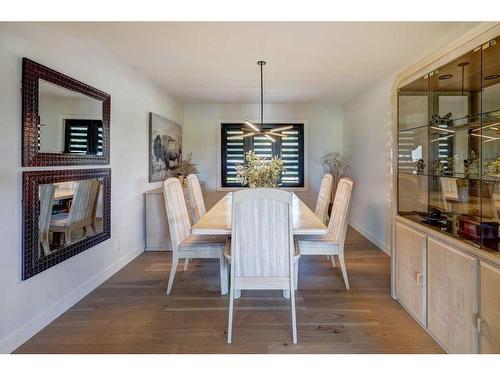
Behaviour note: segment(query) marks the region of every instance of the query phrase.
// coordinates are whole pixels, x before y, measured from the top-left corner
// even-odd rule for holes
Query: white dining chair
[[[331,192],[333,183],[333,178],[331,174],[325,174],[322,178],[318,195],[315,210],[315,215],[320,219],[322,223],[325,223],[328,209],[330,201]]]
[[[42,249],[45,256],[49,255],[51,253],[50,249],[49,238],[49,229],[51,220],[53,203],[55,188],[54,184],[46,184],[40,186],[40,211],[38,223],[38,241],[39,245],[38,250],[38,255],[40,258]]]
[[[193,225],[199,221],[201,217],[205,215],[206,211],[205,205],[199,181],[196,175],[192,174],[187,176],[187,182],[190,200],[191,208],[194,214],[193,217]],[[189,262],[189,258],[185,258],[184,263],[184,271],[187,271]]]
[[[297,343],[294,277],[295,250],[292,225],[292,193],[275,189],[258,188],[238,191],[232,194],[232,223],[231,246],[228,250],[231,262],[231,277],[228,325],[228,344],[232,339],[233,309],[234,305],[235,291],[268,289],[285,290],[290,293],[292,332],[293,343]]]
[[[301,256],[314,255],[329,255],[333,266],[335,269],[335,255],[338,256],[341,269],[346,289],[350,289],[346,267],[345,263],[344,250],[345,241],[348,223],[348,217],[352,191],[354,183],[350,178],[345,177],[340,179],[337,188],[328,226],[328,230],[327,234],[322,236],[306,235],[297,236],[296,240],[299,250]]]
[[[194,220],[193,224],[199,221],[201,217],[205,215],[206,211],[205,205],[199,181],[196,175],[192,174],[187,176],[187,182],[190,199],[192,209],[194,213]]]
[[[198,235],[191,234],[191,226],[182,187],[178,178],[169,178],[163,182],[163,190],[167,216],[172,244],[172,262],[167,290],[166,294],[170,294],[175,276],[179,259],[192,258],[215,258],[220,260],[220,274],[221,294],[227,294],[228,286],[228,279],[227,262],[224,256],[224,249],[226,245],[226,236]]]
[[[50,231],[55,232],[64,233],[65,244],[68,245],[72,243],[72,231],[78,229],[83,229],[86,235],[92,235],[94,232],[92,226],[94,223],[95,217],[94,217],[96,201],[98,198],[100,183],[98,179],[92,179],[88,180],[82,180],[77,183],[69,212],[52,215],[50,225]]]

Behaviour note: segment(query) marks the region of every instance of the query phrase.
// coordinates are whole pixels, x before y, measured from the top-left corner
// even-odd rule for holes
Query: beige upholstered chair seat
[[[296,247],[301,254],[306,255],[315,255],[318,250],[317,255],[327,255],[331,250],[331,254],[338,254],[339,245],[333,236],[326,235],[322,236],[302,235],[304,236],[296,236]]]
[[[230,241],[227,241],[224,251],[224,255],[229,261],[231,258],[231,245]],[[295,241],[294,255],[294,259],[298,259],[300,257],[300,253],[297,241]]]
[[[185,251],[198,250],[196,251],[213,250],[220,251],[224,249],[226,245],[227,237],[215,235],[211,236],[207,235],[190,235],[183,240],[179,245],[179,252]]]
[[[68,213],[58,213],[60,214],[56,214],[52,215],[50,223],[50,226],[61,227],[66,226],[68,225],[68,221],[69,215]]]

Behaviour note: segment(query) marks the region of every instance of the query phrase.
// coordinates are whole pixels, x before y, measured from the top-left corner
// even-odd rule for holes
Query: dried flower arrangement
[[[190,174],[195,174],[199,173],[198,169],[196,164],[192,162],[192,153],[188,153],[187,159],[182,160],[176,168],[175,170],[178,175],[184,177],[188,176]]]
[[[434,160],[432,167],[432,172],[434,176],[443,176],[445,172],[445,163],[441,160]]]
[[[282,172],[287,171],[283,161],[280,157],[276,156],[269,160],[254,153],[254,151],[249,151],[246,155],[246,164],[240,164],[242,163],[236,165],[237,179],[241,184],[242,186],[247,185],[251,188],[263,187],[270,188],[277,188]]]
[[[491,176],[496,176],[500,175],[500,158],[497,158],[497,159],[489,161],[484,162],[483,165],[483,170],[486,175]]]
[[[349,169],[350,163],[348,159],[341,154],[337,152],[331,152],[324,155],[320,158],[320,162],[323,168],[324,173],[328,173],[332,175],[333,179],[333,184],[332,191],[331,200],[332,202],[335,196],[336,188],[340,179],[345,176],[346,171]]]
[[[469,155],[469,159],[464,160],[464,174],[466,178],[475,177],[479,175],[480,163],[478,154],[476,154],[474,150],[472,150]]]

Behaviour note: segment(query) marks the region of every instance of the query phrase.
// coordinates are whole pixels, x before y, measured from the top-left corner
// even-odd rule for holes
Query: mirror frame
[[[106,168],[93,169],[50,170],[40,171],[31,171],[23,172],[23,241],[22,280],[25,280],[49,268],[110,238],[111,234],[111,168]],[[38,258],[38,219],[40,210],[39,191],[39,186],[45,184],[76,181],[86,180],[89,179],[103,179],[102,197],[103,201],[103,231],[83,239],[68,246],[63,247],[46,256]]]
[[[26,58],[23,58],[22,83],[22,166],[26,167],[45,166],[93,165],[109,164],[110,152],[110,118],[111,96],[104,92]],[[38,126],[40,121],[39,112],[39,78],[56,85],[98,100],[102,102],[103,142],[103,155],[56,153],[38,152]]]

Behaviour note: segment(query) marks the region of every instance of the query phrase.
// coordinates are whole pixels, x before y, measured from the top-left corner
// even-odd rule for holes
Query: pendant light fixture
[[[294,125],[285,126],[268,130],[263,130],[264,122],[263,97],[263,66],[266,65],[266,61],[258,61],[257,64],[260,68],[260,126],[253,123],[247,120],[243,123],[248,127],[242,130],[250,130],[250,132],[239,135],[231,136],[227,139],[240,139],[253,136],[258,134],[262,134],[272,142],[276,142],[276,137],[286,138],[286,135],[281,133],[282,131],[292,129]]]

